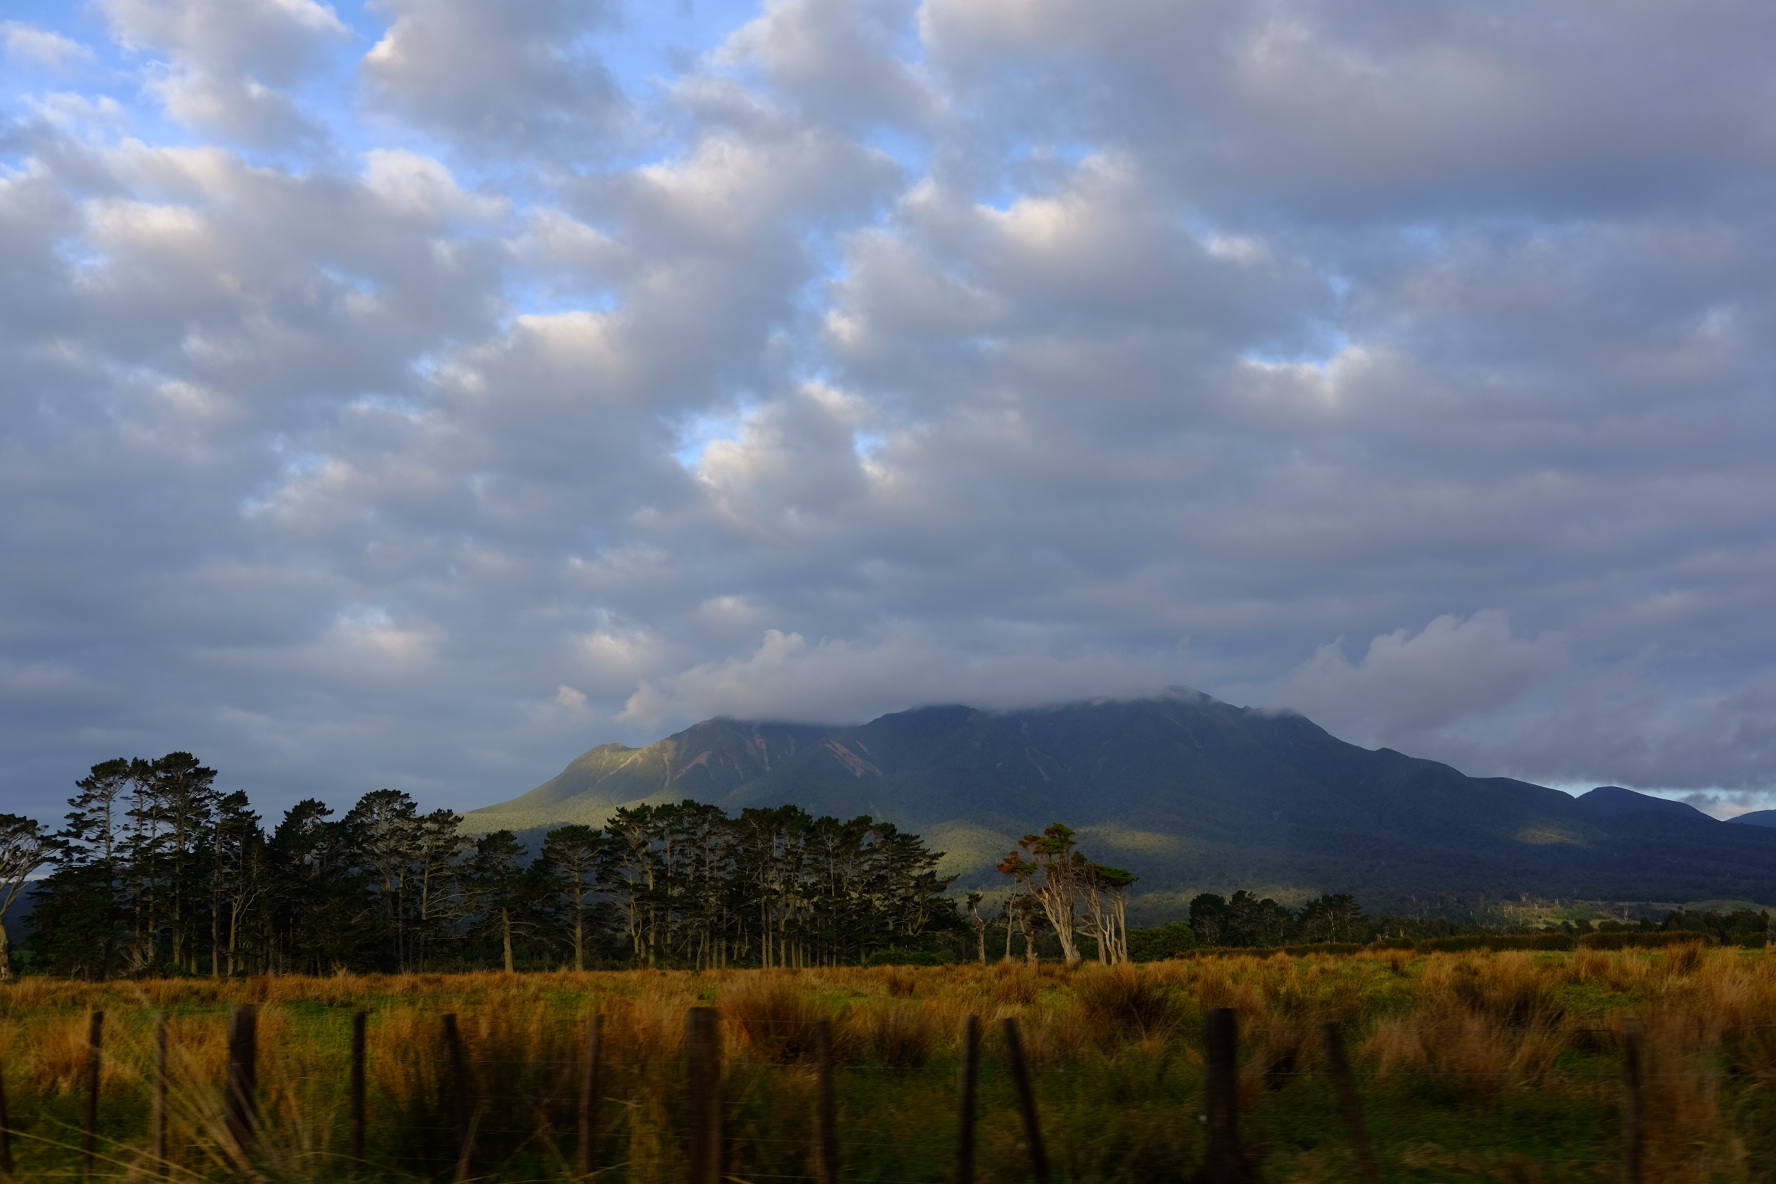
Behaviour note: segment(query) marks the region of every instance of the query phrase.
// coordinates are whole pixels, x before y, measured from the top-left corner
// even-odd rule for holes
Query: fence
[[[722,1016],[716,1008],[699,1006],[686,1012],[683,1059],[687,1092],[683,1130],[689,1184],[764,1178],[757,1173],[733,1176],[724,1129]],[[1239,1024],[1234,1008],[1206,1010],[1202,1031],[1206,1149],[1200,1177],[1212,1184],[1250,1184],[1258,1173],[1241,1139]],[[458,1184],[477,1178],[484,1106],[475,1068],[495,1063],[473,1058],[457,1014],[441,1018],[438,1053],[443,1075],[439,1110],[448,1122],[423,1133],[442,1140],[444,1175]],[[221,1150],[233,1172],[252,1169],[262,1127],[257,1006],[236,1003],[228,1019]],[[578,1066],[572,1177],[590,1181],[612,1165],[601,1162],[599,1133],[607,1077],[605,1016],[590,1017]],[[818,1184],[840,1184],[841,1146],[832,1021],[787,1021],[811,1027],[816,1084],[809,1158]],[[1382,1177],[1339,1023],[1324,1023],[1318,1034],[1359,1181],[1380,1184]],[[976,1181],[982,1018],[971,1014],[962,1027],[955,1107],[954,1166],[949,1179],[962,1184]],[[1052,1172],[1035,1086],[1017,1018],[1002,1020],[1004,1061],[1013,1085],[1023,1134],[1023,1174],[1039,1184],[1050,1184]],[[1620,1031],[1623,1051],[1620,1105],[1622,1174],[1629,1184],[1645,1184],[1646,1168],[1644,1075],[1640,1024],[1629,1019]],[[352,1015],[348,1087],[347,1150],[333,1169],[348,1174],[389,1166],[372,1164],[366,1156],[370,1070],[366,1010]],[[164,1176],[173,1170],[168,1147],[169,1042],[166,1012],[156,1013],[146,1145],[149,1171]],[[81,1148],[81,1176],[90,1177],[100,1170],[101,1081],[106,1013],[94,1010],[89,1019]],[[14,1128],[7,1113],[4,1071],[0,1071],[0,1178],[15,1179]]]

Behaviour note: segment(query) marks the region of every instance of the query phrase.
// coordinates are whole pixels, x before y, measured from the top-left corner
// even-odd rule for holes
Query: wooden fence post
[[[355,1169],[364,1161],[366,1146],[367,1095],[367,1011],[359,1010],[353,1013],[350,1074],[350,1157]]]
[[[10,1124],[5,1089],[3,1064],[0,1064],[0,1178],[10,1182],[14,1177],[14,1163],[12,1155]]]
[[[82,1150],[83,1174],[91,1176],[96,1164],[99,1099],[102,1058],[103,1032],[105,1012],[96,1010],[90,1015],[87,1073],[87,1092]]]
[[[723,1174],[721,1095],[722,1062],[718,1011],[709,1007],[693,1007],[687,1013],[686,1048],[688,1077],[689,1165],[689,1184],[720,1184]]]
[[[151,1102],[151,1132],[152,1154],[157,1175],[165,1175],[169,1168],[168,1125],[169,1049],[169,1020],[167,1011],[158,1011],[155,1017],[153,1090]]]
[[[958,1100],[959,1122],[955,1184],[974,1184],[976,1098],[981,1024],[979,1015],[971,1015],[966,1018],[963,1034]]]
[[[457,1139],[457,1153],[453,1178],[457,1181],[467,1180],[472,1167],[474,1136],[471,1081],[466,1048],[455,1013],[443,1015],[443,1031],[450,1071],[450,1117]]]
[[[1367,1133],[1360,1100],[1346,1054],[1340,1026],[1337,1022],[1327,1022],[1322,1027],[1329,1066],[1350,1133],[1357,1163],[1359,1180],[1364,1184],[1380,1184],[1379,1172]]]
[[[578,1175],[583,1179],[591,1176],[599,1161],[596,1154],[598,1135],[597,1110],[601,1089],[601,1078],[605,1016],[596,1013],[591,1020],[583,1059],[578,1118],[579,1140],[577,1155]]]
[[[1644,1101],[1642,1089],[1642,1029],[1638,1019],[1631,1017],[1624,1021],[1623,1030],[1624,1058],[1623,1135],[1625,1171],[1628,1184],[1644,1184],[1645,1135],[1644,1128]]]
[[[259,1121],[257,1098],[257,1008],[255,1004],[234,1004],[229,1022],[225,1106],[225,1126],[234,1156],[244,1165],[256,1138]]]
[[[823,1018],[818,1021],[816,1029],[816,1064],[818,1080],[818,1111],[817,1116],[820,1184],[839,1184],[840,1166],[832,1040],[832,1024],[830,1019]]]
[[[1207,1064],[1208,1174],[1209,1184],[1242,1184],[1248,1178],[1247,1165],[1239,1142],[1238,1121],[1237,1013],[1228,1007],[1206,1011],[1204,1026],[1205,1055]]]
[[[1016,1017],[1006,1017],[1003,1026],[1009,1060],[1020,1101],[1035,1184],[1049,1184],[1049,1169],[1042,1137],[1035,1097]]]

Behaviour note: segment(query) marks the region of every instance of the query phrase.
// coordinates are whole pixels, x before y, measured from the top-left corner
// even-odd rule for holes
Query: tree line
[[[932,851],[917,837],[867,817],[842,821],[789,806],[728,813],[693,801],[619,809],[602,827],[570,825],[552,829],[532,848],[509,829],[470,837],[453,810],[422,811],[408,793],[385,789],[368,793],[340,816],[316,798],[298,802],[268,831],[243,792],[221,793],[213,770],[183,751],[152,760],[118,759],[95,766],[78,784],[63,826],[52,832],[21,816],[0,814],[0,975],[10,969],[5,910],[31,886],[29,965],[34,971],[98,979],[129,975],[442,970],[487,966],[803,966],[863,961],[884,950],[919,947],[960,932],[961,917]]]
[[[1185,923],[1130,930],[1125,897],[1136,876],[1086,857],[1072,829],[1058,822],[1025,838],[997,865],[1011,885],[990,916],[979,891],[954,899],[933,852],[916,836],[865,816],[844,821],[789,806],[726,811],[693,801],[619,809],[600,827],[567,824],[526,840],[507,829],[471,837],[450,809],[423,812],[407,793],[385,789],[367,793],[340,815],[316,798],[297,802],[268,830],[244,792],[219,792],[214,771],[187,752],[154,759],[117,759],[96,765],[76,785],[63,826],[52,831],[25,817],[0,813],[0,978],[13,967],[7,912],[28,892],[32,899],[26,960],[33,971],[79,977],[455,970],[468,968],[810,966],[869,961],[1058,957],[1073,965],[1089,956],[1109,964],[1175,955],[1193,946],[1275,946],[1299,942],[1359,942],[1400,927],[1402,918],[1368,919],[1349,895],[1324,895],[1295,910],[1248,892],[1196,895]]]

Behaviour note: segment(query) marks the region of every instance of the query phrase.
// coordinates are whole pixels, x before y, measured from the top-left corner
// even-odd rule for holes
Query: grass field
[[[979,1180],[1030,1179],[997,1020],[1018,1017],[1032,1059],[1046,1140],[1059,1181],[1160,1181],[1192,1178],[1204,1157],[1201,1011],[1232,1006],[1241,1015],[1243,1130],[1263,1181],[1355,1181],[1355,1163],[1317,1036],[1322,1021],[1344,1023],[1384,1176],[1391,1181],[1600,1181],[1621,1179],[1621,1022],[1632,1015],[1644,1024],[1650,1181],[1776,1179],[1776,962],[1762,952],[1688,946],[1658,951],[1210,958],[1068,972],[1057,965],[761,971],[301,978],[87,984],[29,978],[0,988],[0,1048],[21,1180],[77,1176],[89,1009],[107,1011],[100,1176],[145,1180],[153,1013],[169,1011],[174,1082],[170,1109],[173,1179],[226,1178],[221,1134],[226,1015],[231,1002],[260,1004],[260,1093],[266,1117],[256,1165],[267,1180],[347,1180],[346,1089],[351,1012],[369,1008],[369,1141],[359,1180],[449,1178],[455,1150],[439,1100],[442,1014],[459,1015],[474,1065],[477,1179],[551,1182],[573,1178],[579,1053],[589,1015],[605,1014],[608,1056],[598,1147],[602,1181],[669,1181],[683,1179],[684,1015],[690,1005],[720,1008],[728,1067],[724,1088],[731,1177],[759,1181],[813,1177],[813,1022],[833,1019],[844,1179],[935,1182],[952,1178],[959,1032],[970,1013],[985,1019]]]

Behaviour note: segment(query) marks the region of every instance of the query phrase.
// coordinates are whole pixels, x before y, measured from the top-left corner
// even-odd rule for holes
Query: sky
[[[1776,804],[1776,121],[1776,7],[1754,0],[657,0],[3,0],[0,37],[0,808],[50,819],[92,763],[192,750],[273,817],[302,796],[343,804],[382,786],[462,809],[518,795],[597,742],[645,743],[709,715],[848,723],[931,702],[1002,708],[1193,687],[1239,704],[1299,710],[1344,739],[1571,789],[1611,783],[1687,797],[1720,814]]]

